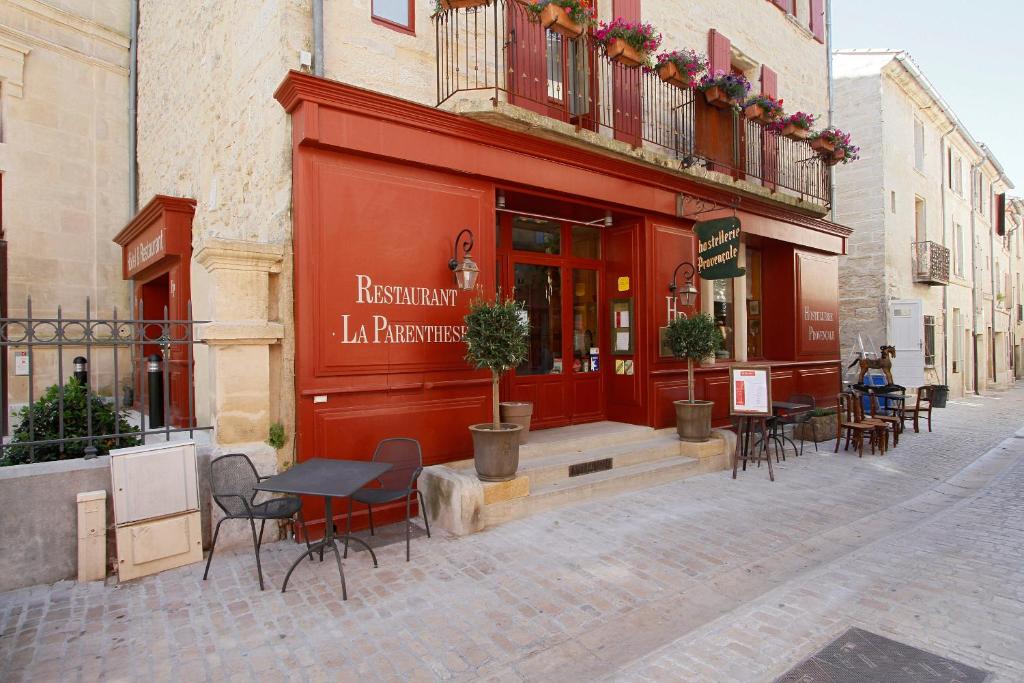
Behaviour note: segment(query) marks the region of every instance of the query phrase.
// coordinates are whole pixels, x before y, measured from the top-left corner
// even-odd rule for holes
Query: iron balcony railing
[[[950,250],[942,245],[932,241],[913,242],[912,257],[913,282],[941,286],[948,285],[950,280]]]
[[[719,110],[706,105],[701,92],[664,82],[651,69],[626,67],[608,59],[589,33],[572,40],[542,27],[522,0],[492,0],[482,7],[441,11],[434,16],[436,36],[437,106],[484,94],[495,104],[505,102],[575,126],[578,131],[586,130],[681,160],[686,167],[700,163],[713,170],[828,206],[831,190],[829,167],[807,142],[788,139],[730,109]]]

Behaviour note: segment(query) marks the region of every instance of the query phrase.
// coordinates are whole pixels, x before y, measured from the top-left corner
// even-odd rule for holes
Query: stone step
[[[613,469],[680,455],[680,442],[674,433],[672,437],[662,436],[632,442],[587,449],[524,457],[521,453],[518,476],[529,476],[531,490],[562,479],[569,479],[569,466],[601,460],[610,459]]]
[[[526,459],[536,456],[551,455],[629,443],[636,443],[659,437],[659,431],[649,427],[605,421],[544,430],[529,433],[528,442],[520,447],[520,458]]]
[[[676,455],[655,460],[645,461],[634,464],[570,478],[562,478],[537,487],[531,482],[529,495],[483,506],[483,524],[487,527],[579,501],[604,498],[687,478],[702,473],[699,459]]]

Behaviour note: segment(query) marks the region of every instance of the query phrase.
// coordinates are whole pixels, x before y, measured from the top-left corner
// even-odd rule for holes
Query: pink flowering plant
[[[845,153],[841,161],[845,164],[859,159],[859,154],[860,148],[852,143],[850,134],[834,127],[829,127],[816,134],[811,136],[811,140],[818,139],[831,143],[837,151],[841,150]]]
[[[782,99],[776,99],[770,96],[762,94],[758,94],[751,97],[744,102],[744,107],[756,105],[761,107],[767,120],[777,120],[783,116],[784,112]]]
[[[790,124],[799,129],[806,130],[810,130],[817,119],[817,116],[803,112],[796,112],[796,113],[780,118],[775,125],[779,130]]]
[[[632,22],[619,17],[610,23],[600,22],[599,28],[593,33],[593,37],[596,42],[606,46],[615,38],[620,38],[637,51],[646,54],[652,53],[660,46],[662,37],[651,24],[643,22]]]
[[[720,70],[712,74],[705,74],[701,79],[697,87],[701,92],[717,87],[731,100],[742,101],[745,99],[751,88],[750,82],[742,75],[729,73]]]
[[[596,0],[536,0],[531,4],[526,6],[527,10],[537,17],[550,3],[563,8],[571,21],[586,27],[592,26],[596,21],[597,10],[596,5]]]
[[[655,58],[655,69],[659,69],[664,66],[670,63],[675,64],[681,74],[686,76],[691,82],[695,80],[698,74],[706,69],[708,65],[707,58],[702,54],[692,50],[679,50],[659,53]]]

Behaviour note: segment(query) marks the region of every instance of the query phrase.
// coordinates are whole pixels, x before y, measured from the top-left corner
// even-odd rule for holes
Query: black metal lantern
[[[448,265],[449,269],[453,271],[458,289],[466,291],[473,290],[479,275],[479,268],[471,256],[471,250],[474,244],[473,235],[470,229],[466,228],[460,231],[453,245],[453,253]],[[461,259],[457,258],[457,252],[461,239],[463,254]],[[464,241],[462,235],[466,235]]]
[[[685,307],[689,307],[693,305],[696,300],[698,292],[694,284],[695,269],[692,263],[684,261],[679,264],[674,270],[671,283],[669,285],[669,290],[673,295],[677,297],[681,305]],[[677,277],[680,269],[684,269],[685,283],[681,288],[677,284]]]
[[[78,356],[73,359],[74,375],[75,379],[80,383],[84,385],[88,383],[88,360],[84,357]]]

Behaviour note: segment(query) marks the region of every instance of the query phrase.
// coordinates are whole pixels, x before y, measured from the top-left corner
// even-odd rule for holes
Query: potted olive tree
[[[694,361],[699,362],[713,355],[723,342],[722,336],[714,320],[709,314],[701,313],[688,317],[678,317],[669,323],[666,335],[666,341],[675,357],[687,360],[689,400],[674,402],[677,419],[677,433],[682,441],[702,442],[710,439],[711,427],[711,416],[713,401],[695,401]]]
[[[511,299],[502,300],[498,297],[493,303],[480,299],[473,302],[465,319],[467,328],[464,338],[467,346],[466,361],[476,369],[490,369],[492,376],[492,422],[470,425],[474,448],[474,460],[478,478],[483,481],[504,481],[513,479],[518,468],[520,425],[501,422],[499,408],[499,380],[503,373],[521,364],[527,356],[528,327],[521,304]]]

